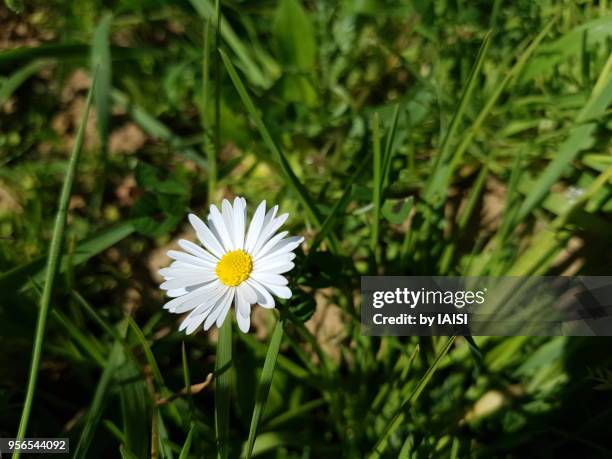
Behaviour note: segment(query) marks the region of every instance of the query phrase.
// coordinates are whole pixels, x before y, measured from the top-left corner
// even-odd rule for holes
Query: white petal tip
[[[242,333],[248,333],[250,329],[250,316],[245,318],[238,312],[236,312],[236,318],[238,325],[239,328]]]

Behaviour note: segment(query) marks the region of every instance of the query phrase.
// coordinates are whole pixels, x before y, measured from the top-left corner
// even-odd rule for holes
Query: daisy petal
[[[242,316],[243,315],[238,312],[237,311],[235,315],[240,330],[244,333],[248,333],[248,332],[250,328],[250,315],[246,317]]]
[[[209,269],[201,267],[196,269],[188,269],[173,267],[169,267],[167,268],[163,268],[158,271],[161,276],[168,278],[176,278],[186,276],[203,274],[212,273],[212,269]]]
[[[271,293],[276,296],[283,299],[288,299],[292,296],[291,290],[287,287],[274,284],[264,284],[265,288],[271,292],[269,293]]]
[[[181,313],[193,310],[191,315],[198,315],[207,311],[210,307],[214,306],[215,302],[219,299],[226,290],[224,285],[217,281],[214,283],[207,289],[196,296],[185,302],[170,312]]]
[[[198,257],[180,251],[172,250],[167,251],[167,256],[175,260],[179,261],[183,263],[205,267],[209,267],[209,263],[206,261]]]
[[[242,198],[236,197],[234,201],[233,209],[234,213],[233,215],[234,227],[234,239],[235,245],[237,249],[243,249],[244,247],[245,234],[246,216],[246,202]]]
[[[291,252],[287,253],[282,253],[276,256],[274,255],[268,255],[258,260],[254,260],[254,271],[261,267],[266,266],[272,263],[288,263],[292,261],[296,258],[295,254]]]
[[[251,286],[248,285],[248,283],[244,282],[237,287],[237,288],[240,292],[245,300],[249,305],[252,304],[256,303],[257,299],[257,295],[256,293]]]
[[[303,242],[304,238],[300,236],[294,236],[282,240],[275,245],[269,252],[266,256],[261,258],[275,257],[281,254],[286,253],[292,251],[296,248]]]
[[[236,292],[236,296],[235,300],[236,304],[236,310],[244,317],[250,316],[251,304],[247,300],[244,295],[244,290],[237,287]]]
[[[272,265],[272,264],[263,267],[254,272],[260,273],[281,274],[285,273],[291,270],[295,267],[295,264],[291,262],[287,263],[277,264]]]
[[[217,233],[220,237],[226,252],[234,250],[234,246],[228,229],[225,224],[223,217],[215,205],[211,205],[210,210],[209,221],[211,221]]]
[[[271,309],[275,307],[275,302],[274,298],[270,295],[269,291],[258,282],[252,279],[250,279],[245,282],[252,287],[256,293],[257,297],[257,303],[264,308]]]
[[[253,273],[251,275],[252,278],[265,285],[269,284],[280,285],[287,285],[288,283],[287,279],[283,276],[277,274],[273,274],[264,272],[259,272]]]
[[[212,255],[201,247],[190,241],[183,239],[179,239],[178,243],[181,248],[192,255],[201,259],[209,264],[214,266],[218,260]]]
[[[221,258],[225,252],[220,241],[213,233],[209,227],[198,217],[194,214],[189,214],[188,218],[195,231],[198,238],[204,247],[205,247],[218,258]]]
[[[206,291],[206,289],[210,287],[215,282],[207,284],[196,289],[182,296],[174,298],[166,303],[163,308],[171,311],[175,309],[180,305],[189,300],[201,294]]]
[[[166,281],[160,285],[160,288],[164,290],[169,290],[191,286],[200,284],[208,282],[216,279],[216,273],[212,272],[205,272],[193,274],[172,279]]]
[[[250,253],[252,248],[256,243],[262,228],[264,220],[265,214],[266,202],[264,199],[258,206],[254,214],[248,229],[245,245],[245,251]]]
[[[207,331],[217,320],[223,313],[225,310],[225,315],[223,316],[224,318],[234,297],[235,289],[230,287],[227,291],[213,311],[210,314],[207,318],[204,324],[204,330]]]
[[[253,250],[253,255],[257,258],[258,253],[262,247],[276,232],[285,222],[289,216],[287,213],[282,215],[277,218],[272,218],[268,225],[263,229],[257,242]],[[277,206],[274,207],[277,208]]]
[[[234,233],[234,211],[233,207],[230,202],[226,198],[222,202],[222,212],[221,212],[225,226],[228,232],[228,234],[235,248],[236,248],[235,244]]]
[[[200,325],[205,318],[204,314],[199,316],[191,317],[187,317],[181,324],[179,328],[179,332],[185,330],[186,334],[190,334],[194,332]]]
[[[210,270],[214,270],[216,267],[216,265],[209,264],[203,265],[195,265],[190,263],[186,263],[181,261],[175,261],[169,266],[172,268],[186,269],[193,270],[199,270],[203,269]]]
[[[221,327],[227,316],[229,311],[231,308],[231,301],[226,304],[225,304],[224,308],[221,312],[221,314],[217,317],[216,321],[216,325],[219,329]]]
[[[228,289],[214,301],[207,305],[206,309],[198,308],[198,310],[193,310],[183,322],[179,328],[180,331],[186,328],[187,335],[191,333],[202,324],[203,321],[210,317],[211,313],[217,315],[221,312],[223,302],[229,291]]]
[[[188,292],[185,288],[181,288],[179,289],[175,289],[166,291],[166,295],[169,297],[173,298],[182,296],[187,294]]]
[[[266,244],[260,249],[255,258],[261,258],[267,254],[279,241],[285,237],[288,233],[287,231],[283,231],[283,232],[277,234],[266,242]]]

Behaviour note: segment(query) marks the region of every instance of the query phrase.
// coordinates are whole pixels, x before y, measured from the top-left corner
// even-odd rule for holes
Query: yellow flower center
[[[240,284],[248,278],[252,270],[253,265],[251,256],[241,249],[232,251],[226,253],[217,264],[215,271],[221,282],[227,286],[236,286]]]

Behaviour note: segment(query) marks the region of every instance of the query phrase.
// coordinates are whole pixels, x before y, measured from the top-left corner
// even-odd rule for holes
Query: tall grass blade
[[[27,390],[17,435],[17,439],[23,439],[26,434],[35,393],[44,339],[47,318],[49,311],[55,278],[60,264],[60,251],[62,246],[66,224],[68,209],[68,205],[74,181],[84,139],[86,125],[92,101],[93,89],[95,85],[95,75],[94,77],[87,98],[84,111],[81,120],[60,196],[58,209],[55,221],[47,262],[47,267],[36,327]],[[21,456],[18,450],[13,456],[17,459]]]
[[[179,457],[178,459],[188,459],[192,441],[193,436],[196,428],[196,424],[194,423],[193,422],[189,431],[186,439],[180,452]]]
[[[391,124],[386,140],[385,145],[385,149],[383,154],[382,177],[383,183],[383,187],[387,185],[390,168],[393,157],[396,150],[394,148],[395,144],[395,140],[400,111],[400,104],[397,104],[394,110],[393,116]]]
[[[89,238],[79,243],[71,260],[72,267],[84,262],[115,244],[131,234],[135,230],[130,222],[124,222]],[[19,290],[30,281],[42,283],[46,277],[48,266],[45,266],[45,257],[40,257],[24,265],[15,268],[0,275],[0,299],[2,296],[2,291],[6,291],[6,289]],[[64,255],[61,261],[59,271],[64,272],[68,266],[68,256]]]
[[[268,87],[271,83],[270,77],[264,73],[256,62],[252,57],[248,48],[233,29],[228,21],[221,15],[218,18],[219,29],[221,33],[224,41],[236,55],[250,82],[255,85],[261,87]],[[217,24],[217,7],[209,0],[190,0],[191,4],[201,17],[209,21],[215,21]]]
[[[21,85],[40,70],[51,64],[51,61],[43,60],[37,60],[39,61],[34,61],[14,72],[7,78],[2,81],[0,85],[0,107],[4,104]]]
[[[380,458],[386,449],[388,443],[388,439],[404,420],[407,407],[412,403],[417,400],[431,379],[438,367],[442,359],[448,352],[456,337],[450,337],[438,353],[435,360],[427,370],[416,386],[404,402],[397,410],[384,429],[380,437],[368,457],[371,459]]]
[[[203,35],[202,81],[202,99],[201,118],[203,134],[203,148],[206,154],[208,165],[208,200],[210,205],[214,202],[216,193],[217,173],[217,156],[215,148],[210,144],[208,132],[210,128],[209,112],[210,84],[210,62],[211,20],[205,20]]]
[[[186,144],[188,143],[179,136],[173,133],[171,129],[141,107],[130,102],[127,96],[118,90],[112,90],[112,96],[113,102],[122,108],[126,110],[128,114],[133,120],[137,124],[148,134],[154,138],[164,142],[185,158],[195,162],[199,166],[203,168],[207,168],[207,161],[195,150]]]
[[[452,152],[452,145],[468,105],[472,98],[473,93],[476,87],[477,77],[480,73],[487,52],[490,45],[490,40],[491,34],[489,31],[485,36],[463,90],[457,109],[454,114],[450,125],[441,145],[439,153],[436,158],[433,170],[433,174],[426,186],[424,194],[424,199],[428,202],[435,204],[439,203],[444,198],[446,191],[445,181],[449,171]]]
[[[189,419],[191,423],[193,416],[194,406],[193,399],[191,391],[191,379],[188,361],[186,346],[184,341],[181,348],[182,366],[183,379],[184,387],[187,388],[188,401],[189,405]]]
[[[319,231],[316,235],[311,244],[309,254],[315,252],[322,240],[328,238],[330,234],[333,230],[334,226],[341,214],[344,211],[350,200],[353,186],[356,181],[369,165],[370,157],[372,155],[367,155],[364,159],[361,164],[349,180],[342,195],[334,205],[330,212],[326,217]],[[337,250],[336,246],[330,248],[332,251]]]
[[[153,378],[155,382],[159,388],[163,388],[165,385],[164,380],[158,365],[153,354],[149,345],[141,329],[131,317],[128,317],[127,320],[129,325],[137,340],[141,346],[144,352],[146,360],[151,370]]]
[[[101,376],[96,387],[92,401],[86,415],[83,428],[76,447],[73,457],[74,459],[87,458],[89,449],[98,425],[101,418],[104,405],[112,380],[117,369],[126,359],[123,344],[121,340],[116,340],[113,345],[109,356]],[[117,328],[116,332],[122,341],[127,330],[127,324],[124,320]]]
[[[378,255],[379,250],[378,246],[381,200],[381,195],[383,184],[383,178],[382,174],[383,164],[383,159],[381,155],[381,145],[380,122],[378,113],[374,113],[372,125],[373,149],[373,196],[372,200],[373,208],[373,219],[371,231],[370,249],[378,267],[379,258]]]
[[[111,111],[112,71],[112,65],[109,38],[110,28],[112,17],[109,13],[102,17],[93,35],[91,54],[91,63],[92,73],[95,72],[97,76],[97,80],[93,98],[96,111],[96,120],[100,144],[100,149],[99,170],[97,178],[97,187],[93,207],[95,211],[99,211],[104,192],[104,188],[108,150],[109,127]]]
[[[216,379],[215,390],[215,424],[217,448],[217,458],[222,459],[227,459],[229,454],[229,419],[231,384],[232,346],[232,322],[229,313],[219,331],[219,339],[217,345],[217,350],[215,366],[215,375]]]
[[[254,409],[249,430],[249,434],[247,442],[247,449],[246,458],[250,459],[252,454],[257,432],[266,403],[272,382],[277,359],[284,332],[284,320],[280,319],[277,323],[271,337],[270,342],[264,363],[257,390]]]
[[[116,374],[119,381],[119,395],[121,410],[123,431],[126,441],[126,447],[138,457],[150,457],[151,437],[151,427],[155,414],[152,408],[152,401],[150,392],[146,382],[142,377],[143,371],[140,364],[131,359],[126,359],[117,369]]]
[[[103,355],[103,348],[97,339],[92,335],[83,333],[79,327],[66,315],[55,309],[50,309],[51,316],[54,322],[60,326],[78,347],[83,350],[88,357],[92,359],[95,363],[101,367],[104,367],[105,363],[105,359]],[[42,290],[38,284],[34,284],[33,288],[37,294],[40,300]]]
[[[469,221],[473,214],[484,187],[485,182],[489,172],[487,167],[483,167],[479,173],[470,192],[467,203],[458,220],[457,225],[456,235],[455,239],[449,241],[444,250],[440,264],[440,274],[447,274],[451,268],[454,258],[457,242],[457,238],[462,235]]]
[[[446,174],[445,182],[447,187],[449,178],[463,157],[466,151],[479,131],[504,91],[519,77],[532,54],[533,55],[556,21],[556,17],[549,21],[549,22],[518,57],[515,64],[502,81],[493,92],[464,136],[456,149],[452,159],[452,163]]]
[[[568,137],[559,147],[557,154],[538,178],[522,205],[518,213],[517,220],[521,221],[535,209],[548,194],[550,189],[562,175],[566,169],[581,151],[591,147],[595,141],[594,136],[597,126],[594,120],[603,115],[612,100],[612,54],[603,69],[588,101],[576,118],[576,124],[570,132]]]
[[[252,100],[229,58],[222,50],[219,50],[222,59],[230,77],[247,111],[253,120],[264,142],[280,165],[286,177],[288,185],[294,190],[309,216],[319,229],[322,225],[322,218],[307,190],[297,177],[284,154],[276,144],[260,116]]]
[[[41,59],[45,58],[64,61],[75,59],[82,60],[86,60],[91,52],[91,48],[89,44],[69,43],[50,43],[41,45],[29,47],[21,47],[5,50],[0,52],[0,69],[8,68],[12,68],[21,63],[27,63],[37,59]],[[152,56],[160,54],[160,50],[152,48],[132,48],[117,46],[111,46],[112,54],[115,58],[122,59],[130,59],[141,58],[144,56]]]

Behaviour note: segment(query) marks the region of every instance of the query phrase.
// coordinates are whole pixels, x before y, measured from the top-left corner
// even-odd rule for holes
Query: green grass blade
[[[81,264],[130,235],[135,230],[130,222],[126,222],[106,230],[79,243],[71,260],[72,266]],[[6,289],[19,290],[31,280],[34,282],[42,283],[46,277],[47,269],[44,256],[23,265],[15,268],[0,275],[0,292]],[[68,256],[64,255],[60,264],[60,272],[64,273],[69,264]]]
[[[400,105],[398,103],[394,110],[393,116],[390,128],[386,138],[385,149],[383,155],[382,178],[383,183],[383,187],[387,185],[390,168],[391,164],[395,151],[394,146],[395,138],[397,130],[397,126],[399,118],[400,109]]]
[[[14,68],[21,63],[26,64],[37,59],[48,59],[65,61],[72,60],[86,60],[90,54],[91,50],[90,46],[86,44],[70,43],[51,43],[42,45],[30,47],[21,47],[0,52],[0,69],[10,68]],[[150,56],[160,55],[160,50],[152,48],[132,48],[117,46],[111,46],[112,55],[117,59],[132,59],[141,58],[144,56]]]
[[[309,372],[291,359],[282,355],[279,355],[277,361],[278,367],[293,377],[297,379],[305,380],[311,384],[317,386],[317,382],[310,378]],[[249,334],[238,334],[239,338],[247,345],[253,349],[259,356],[263,356],[267,351],[265,344],[259,341]]]
[[[138,456],[133,453],[128,449],[126,445],[122,444],[119,449],[122,459],[138,459]]]
[[[596,123],[585,121],[595,119],[603,115],[612,100],[612,55],[611,55],[600,75],[598,81],[593,89],[590,99],[578,115],[576,121],[577,125],[571,130],[567,139],[559,146],[557,154],[538,178],[522,205],[518,213],[517,221],[521,221],[535,209],[546,197],[550,189],[563,174],[566,169],[579,153],[593,145],[595,131],[597,127]]]
[[[519,77],[529,59],[535,52],[542,41],[547,35],[556,21],[556,17],[549,22],[518,57],[515,64],[489,98],[464,136],[456,149],[452,159],[452,164],[445,179],[448,187],[448,178],[455,169],[463,157],[465,152],[472,142],[504,91]]]
[[[184,444],[182,448],[178,459],[188,459],[192,441],[193,436],[196,428],[196,424],[194,422],[191,426]]]
[[[233,29],[230,24],[223,16],[219,16],[219,29],[224,41],[236,55],[250,82],[255,85],[261,87],[268,87],[271,83],[270,78],[261,69],[256,62],[251,56],[249,50]],[[214,6],[210,0],[190,0],[191,4],[201,17],[209,21],[215,20],[217,13],[216,3]]]
[[[159,388],[163,388],[165,384],[164,380],[158,365],[153,354],[145,336],[140,328],[132,318],[128,317],[128,323],[137,340],[141,346],[144,352],[147,362],[151,369],[152,375],[155,382]]]
[[[324,406],[326,402],[322,399],[317,399],[307,402],[300,406],[291,409],[266,422],[266,429],[274,429],[279,427],[286,423],[303,416],[320,407]]]
[[[207,161],[195,150],[187,145],[187,142],[179,136],[173,133],[171,129],[141,107],[130,102],[127,96],[118,90],[112,90],[112,96],[113,102],[125,110],[135,123],[139,125],[146,133],[159,140],[166,143],[178,153],[188,159],[195,162],[199,166],[203,168],[207,168]]]
[[[250,459],[252,454],[257,432],[268,397],[276,365],[276,362],[284,332],[284,320],[280,319],[277,323],[271,337],[270,342],[264,363],[257,390],[255,404],[252,416],[247,443],[247,449],[246,458]]]
[[[483,190],[486,179],[489,174],[488,167],[483,167],[479,173],[471,190],[465,207],[458,219],[457,228],[457,238],[462,235],[476,208],[476,206]],[[451,268],[454,258],[457,242],[456,238],[449,242],[444,251],[440,264],[440,274],[447,274]]]
[[[99,343],[96,342],[93,337],[82,332],[80,328],[65,315],[56,309],[51,310],[51,315],[54,321],[59,324],[70,338],[84,350],[87,355],[99,365],[103,368],[105,365],[105,360],[99,348]]]
[[[193,399],[191,391],[191,379],[188,361],[186,346],[185,342],[183,341],[181,349],[182,365],[183,380],[184,386],[187,390],[188,399],[189,407],[189,416],[190,422],[193,418],[194,406]]]
[[[136,322],[130,317],[128,317],[128,322],[132,331],[138,342],[143,350],[147,364],[151,370],[155,387],[152,387],[156,395],[159,394],[163,397],[171,397],[171,392],[167,387],[154,355],[148,342],[143,332]],[[169,404],[167,407],[168,412],[176,421],[182,418],[181,414],[175,404]],[[165,445],[161,444],[162,450]]]
[[[388,440],[393,433],[402,423],[405,417],[405,413],[408,406],[412,403],[417,400],[429,382],[436,371],[442,359],[449,351],[454,341],[455,337],[450,337],[438,353],[435,360],[420,380],[416,386],[407,398],[397,410],[384,429],[381,435],[368,457],[371,459],[380,458],[386,449]]]
[[[473,93],[476,87],[477,79],[481,69],[490,44],[491,33],[489,31],[485,37],[481,46],[461,95],[457,109],[454,114],[451,123],[442,143],[433,168],[433,174],[425,189],[424,195],[424,199],[429,202],[435,199],[436,202],[441,201],[445,196],[446,191],[445,180],[447,176],[452,152],[452,144],[465,113],[469,102],[472,98]]]
[[[322,225],[322,219],[311,198],[308,192],[304,186],[296,176],[284,154],[277,145],[261,118],[252,100],[229,58],[222,50],[219,50],[222,59],[230,77],[247,111],[253,120],[264,142],[280,165],[282,170],[286,176],[287,182],[296,193],[308,214],[319,229]]]
[[[91,63],[92,73],[98,75],[93,97],[96,113],[96,120],[98,133],[100,141],[100,160],[96,188],[96,195],[93,200],[94,202],[93,206],[94,210],[99,211],[104,192],[104,188],[106,171],[106,164],[108,152],[109,125],[110,121],[111,111],[112,73],[112,65],[109,41],[109,36],[112,16],[109,14],[103,16],[94,32],[91,51]]]
[[[4,0],[5,5],[14,13],[19,14],[23,13],[24,9],[24,7],[23,0]]]
[[[77,346],[81,348],[95,363],[101,367],[104,367],[105,363],[105,359],[102,352],[102,347],[93,335],[87,335],[66,315],[55,309],[50,309],[51,316],[55,323],[61,327]],[[34,284],[34,289],[40,298],[42,291],[38,284]]]
[[[330,212],[325,219],[319,231],[316,235],[311,244],[309,254],[315,252],[322,240],[327,238],[332,231],[336,222],[350,201],[353,185],[369,165],[370,155],[368,155],[363,161],[348,182],[342,195],[334,205]]]
[[[29,63],[13,73],[0,84],[0,107],[4,104],[21,85],[40,70],[49,65],[52,61],[40,60]]]
[[[143,371],[140,364],[131,359],[127,359],[117,369],[116,373],[119,383],[119,396],[122,418],[122,426],[126,441],[126,447],[138,457],[150,457],[151,437],[151,429],[155,415],[152,404],[151,394],[146,382],[142,377]]]
[[[219,331],[219,340],[217,344],[217,350],[215,366],[215,374],[216,378],[215,391],[215,424],[217,447],[217,457],[220,459],[227,459],[229,452],[229,419],[231,384],[232,346],[232,321],[229,313]]]
[[[373,115],[372,127],[373,147],[373,191],[372,195],[373,213],[373,219],[371,231],[370,250],[378,264],[379,259],[378,254],[379,225],[380,220],[381,195],[383,184],[383,178],[382,174],[383,164],[383,159],[381,155],[381,145],[380,122],[378,112]]]
[[[86,415],[83,428],[73,456],[74,459],[84,458],[88,457],[88,451],[102,414],[104,406],[104,402],[107,396],[111,382],[117,369],[125,360],[124,348],[122,341],[127,329],[127,324],[124,320],[114,331],[120,339],[116,340],[113,345],[109,356],[101,376],[96,387],[92,401]]]
[[[111,105],[111,85],[112,77],[111,56],[109,42],[109,35],[112,16],[108,13],[100,21],[94,33],[92,44],[91,64],[92,70],[97,75],[93,98],[96,111],[96,118],[98,131],[103,150],[106,148],[108,139],[109,125]]]
[[[47,317],[50,309],[51,299],[55,279],[61,261],[60,252],[63,241],[68,211],[68,205],[82,148],[87,120],[92,100],[93,89],[95,85],[95,76],[94,78],[87,99],[68,167],[59,200],[59,204],[49,251],[45,281],[38,314],[27,389],[18,431],[17,438],[22,440],[26,434],[35,393],[45,333]],[[17,451],[13,457],[19,458],[21,452]]]
[[[221,91],[222,73],[219,50],[221,49],[222,42],[221,37],[221,4],[220,0],[215,0],[214,25],[215,23],[215,44],[214,65],[215,87],[215,100],[214,113],[215,117],[214,124],[214,156],[213,165],[209,165],[209,170],[214,169],[214,180],[213,184],[216,188],[217,172],[217,161],[221,154]],[[214,187],[212,195],[209,195],[209,201],[214,201],[217,191]]]
[[[214,147],[210,145],[208,133],[211,124],[208,117],[208,111],[209,99],[211,92],[209,87],[210,83],[210,62],[211,20],[205,20],[203,39],[202,80],[202,106],[200,114],[203,132],[203,148],[206,154],[208,165],[208,196],[209,204],[214,202],[217,190],[217,153]]]
[[[591,184],[578,199],[553,221],[549,228],[539,233],[529,249],[523,252],[506,275],[515,276],[542,275],[567,243],[572,234],[570,231],[564,231],[564,227],[570,219],[575,214],[586,206],[596,193],[609,183],[612,176],[612,167],[600,174]]]
[[[123,339],[113,327],[105,321],[85,299],[81,294],[74,290],[70,293],[74,299],[84,310],[99,326],[106,333],[117,341],[122,342],[125,346],[127,345]]]

